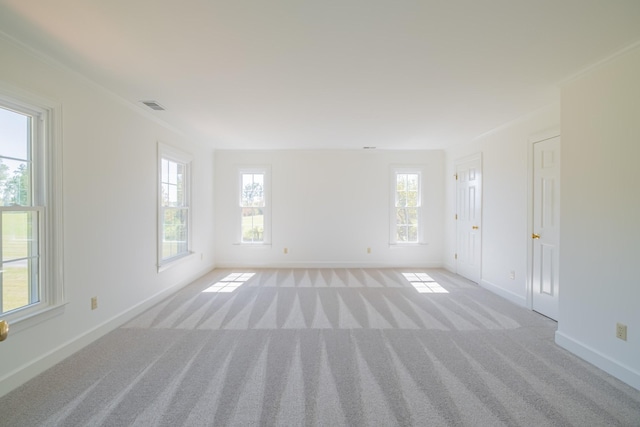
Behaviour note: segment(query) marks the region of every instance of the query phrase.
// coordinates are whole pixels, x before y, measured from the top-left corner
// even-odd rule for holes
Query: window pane
[[[264,208],[255,208],[251,207],[249,208],[242,208],[242,242],[262,242],[264,238]]]
[[[179,183],[176,187],[176,201],[175,199],[176,206],[184,207],[185,205],[185,197],[183,181],[183,175],[179,176]]]
[[[413,207],[419,206],[418,205],[418,193],[416,192],[411,191],[406,193],[406,206]]]
[[[399,226],[408,224],[407,223],[407,215],[406,208],[400,208],[396,210],[396,224]]]
[[[30,166],[28,162],[17,161],[6,159],[0,159],[0,206],[27,206],[31,205],[31,177]]]
[[[400,242],[406,242],[407,240],[407,231],[406,227],[402,226],[398,226],[397,231],[397,241]]]
[[[406,190],[406,175],[404,174],[397,174],[396,177],[396,191],[400,192]]]
[[[177,165],[176,163],[172,161],[168,161],[168,182],[171,184],[177,184]]]
[[[162,206],[169,206],[169,184],[162,184],[161,188],[162,194],[162,200],[161,202]]]
[[[178,206],[185,206],[185,196],[184,192],[185,188],[185,165],[177,162],[177,173],[176,184],[177,182],[176,202]]]
[[[168,183],[169,179],[169,168],[168,163],[170,162],[166,159],[162,159],[161,162],[161,182],[166,183]]]
[[[418,240],[418,231],[416,226],[410,226],[406,228],[408,228],[408,232],[407,241],[410,242],[417,242]]]
[[[38,256],[37,227],[37,212],[11,211],[6,211],[2,213],[2,261],[6,262],[11,260],[33,256]]]
[[[406,214],[407,220],[406,224],[415,225],[419,224],[418,223],[418,213],[417,209],[413,208],[408,208],[410,209],[406,209]]]
[[[396,206],[399,207],[404,207],[408,205],[407,194],[406,192],[400,192],[397,194],[396,201],[397,199]]]
[[[408,174],[407,177],[407,190],[410,191],[418,191],[418,182],[419,182],[417,174]]]
[[[31,120],[29,116],[11,111],[4,108],[0,108],[0,128],[3,132],[0,132],[0,156],[24,160],[29,160],[29,148]]]
[[[264,174],[242,174],[242,183],[241,206],[248,207],[252,206],[259,207],[264,207]]]
[[[253,183],[253,174],[243,174],[242,177],[242,187],[243,189],[247,187],[247,186],[251,186]]]
[[[242,177],[241,200],[241,206],[245,207],[251,205],[252,196],[252,192],[251,190],[253,185],[252,174],[243,174]]]
[[[19,263],[10,263],[3,265],[2,282],[2,312],[4,313],[25,306],[29,304],[29,274],[28,263],[26,260]]]
[[[185,164],[172,161],[163,158],[161,162],[162,168],[162,180],[161,184],[162,194],[162,206],[181,207],[187,207],[186,194],[186,188],[187,184],[186,180],[187,168]]]
[[[175,209],[167,208],[164,212],[162,259],[171,258],[188,252],[188,229],[187,227],[188,209]]]
[[[177,206],[177,202],[178,198],[177,193],[177,187],[174,185],[169,185],[168,188],[168,201],[169,206]]]

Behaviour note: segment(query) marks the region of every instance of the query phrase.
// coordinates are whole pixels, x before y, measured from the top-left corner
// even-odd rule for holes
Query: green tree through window
[[[16,168],[10,176],[8,166],[2,163],[2,159],[0,159],[0,196],[2,200],[1,202],[3,206],[25,206],[29,204],[30,190],[30,174],[26,163],[20,164],[17,169]]]

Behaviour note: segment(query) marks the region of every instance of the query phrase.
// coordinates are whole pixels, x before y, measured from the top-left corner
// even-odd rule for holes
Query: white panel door
[[[482,187],[481,183],[482,179],[481,160],[479,155],[471,159],[456,163],[456,187],[457,219],[456,223],[457,237],[456,269],[457,273],[473,281],[479,283],[481,276],[481,231]]]
[[[560,137],[556,137],[533,144],[534,159],[533,202],[532,266],[532,309],[556,321],[558,317],[559,271],[559,253],[558,246],[559,242],[560,160]]]

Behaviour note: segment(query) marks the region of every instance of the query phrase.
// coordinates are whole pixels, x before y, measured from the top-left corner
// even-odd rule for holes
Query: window
[[[173,148],[163,144],[159,144],[159,233],[158,264],[160,269],[173,261],[190,254],[190,173],[191,157]]]
[[[392,243],[397,244],[420,243],[421,193],[421,172],[417,170],[397,169],[392,172],[392,187],[393,191],[392,200],[392,227],[391,239]]]
[[[267,169],[262,168],[260,169],[244,169],[240,170],[240,186],[239,190],[240,224],[241,243],[246,244],[266,244],[269,240],[269,226],[268,195],[269,174]]]
[[[0,93],[0,241],[0,316],[12,322],[19,322],[61,305],[62,301],[62,248],[60,236],[61,208],[55,201],[60,199],[59,173],[61,169],[57,163],[60,159],[55,142],[53,121],[55,109],[48,103],[29,96],[8,97],[3,89]]]

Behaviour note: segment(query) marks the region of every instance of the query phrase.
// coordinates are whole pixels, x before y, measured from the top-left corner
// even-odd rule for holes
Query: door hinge
[[[458,257],[457,253],[455,254],[454,255],[454,259],[456,259],[457,261]]]
[[[456,213],[455,215],[455,220],[459,219],[458,218],[458,216]]]
[[[458,180],[458,174],[456,174],[458,173],[454,174],[455,180]]]

